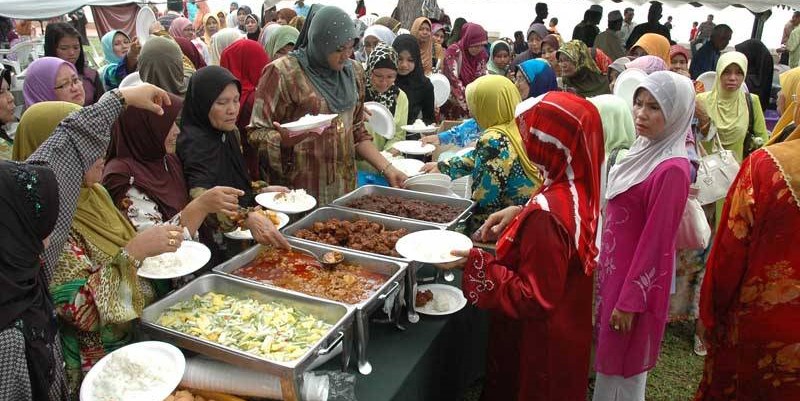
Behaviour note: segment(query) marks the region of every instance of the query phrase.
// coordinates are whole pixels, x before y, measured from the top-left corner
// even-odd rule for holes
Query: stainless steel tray
[[[357,361],[360,373],[368,374],[371,370],[371,366],[366,357],[366,350],[368,342],[367,328],[369,316],[372,312],[381,307],[386,299],[396,295],[404,284],[405,277],[408,264],[355,252],[350,250],[340,250],[344,255],[344,260],[362,267],[367,271],[380,274],[386,277],[386,281],[367,299],[354,305],[357,309],[355,317]],[[278,289],[292,293],[297,292],[280,287],[234,275],[234,271],[250,263],[264,248],[260,245],[256,245],[213,269],[214,272],[230,276],[260,285]],[[291,246],[309,250],[319,258],[326,252],[336,248],[327,245],[310,242],[305,242],[295,238],[288,239]],[[302,294],[314,298],[328,299],[306,294]]]
[[[403,262],[410,263],[411,261],[400,256],[389,256],[333,245],[323,244],[316,242],[295,237],[296,232],[302,229],[309,229],[314,223],[328,220],[334,218],[341,220],[348,220],[352,221],[361,218],[381,224],[386,228],[390,230],[396,230],[404,227],[410,233],[418,231],[435,229],[440,230],[445,228],[443,226],[410,219],[404,219],[396,217],[353,209],[344,208],[322,207],[315,210],[298,221],[288,226],[282,230],[285,235],[295,238],[299,241],[309,243],[315,243],[334,249],[375,256],[382,258]]]
[[[471,211],[475,204],[472,200],[451,197],[384,186],[370,185],[365,185],[331,202],[330,206],[343,208],[394,217],[406,220],[416,221],[451,228],[468,219],[471,215]],[[347,204],[357,199],[369,195],[393,196],[402,198],[419,200],[437,204],[444,204],[462,210],[452,221],[444,223],[439,223],[422,220],[396,216],[360,209],[348,207]]]
[[[212,273],[200,277],[144,309],[141,319],[141,326],[153,336],[179,346],[232,364],[262,371],[280,377],[284,400],[294,400],[299,399],[298,383],[300,376],[317,357],[328,353],[343,340],[352,323],[355,309],[344,304],[309,297],[299,294],[278,290],[231,277]],[[157,323],[158,318],[168,308],[177,303],[211,291],[236,297],[253,299],[265,302],[277,301],[286,303],[304,311],[310,313],[332,325],[328,334],[318,341],[301,357],[293,361],[283,362],[270,360],[164,327]]]

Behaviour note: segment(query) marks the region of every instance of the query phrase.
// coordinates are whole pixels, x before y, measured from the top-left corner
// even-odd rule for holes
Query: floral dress
[[[495,130],[487,130],[478,141],[474,150],[466,155],[449,159],[438,163],[438,169],[444,174],[449,175],[453,180],[468,175],[472,175],[472,198],[476,203],[473,216],[467,224],[467,233],[472,233],[480,227],[490,214],[512,205],[524,205],[528,200],[535,189],[534,184],[525,173],[516,153],[506,137],[502,134]]]

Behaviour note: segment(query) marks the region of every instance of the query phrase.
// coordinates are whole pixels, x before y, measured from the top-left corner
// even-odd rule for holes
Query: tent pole
[[[751,34],[751,38],[758,39],[760,40],[762,36],[764,25],[767,19],[769,19],[772,14],[772,10],[768,10],[760,13],[754,13],[754,21],[752,30]]]

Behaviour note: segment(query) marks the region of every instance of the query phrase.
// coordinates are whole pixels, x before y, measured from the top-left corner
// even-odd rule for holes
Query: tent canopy
[[[130,0],[2,0],[2,5],[0,5],[0,16],[18,19],[42,20],[61,16],[74,11],[84,6],[113,6],[134,3],[146,3]]]
[[[800,9],[800,1],[796,0],[698,0],[689,2],[685,1],[671,0],[657,0],[662,3],[677,7],[688,3],[693,5],[704,6],[717,9],[723,9],[730,6],[737,6],[746,8],[753,12],[758,13],[766,11],[776,6],[785,6],[794,9]],[[625,0],[629,2],[639,5],[651,2],[649,0]],[[608,2],[607,0],[589,0],[597,4]],[[622,2],[619,0],[611,0],[615,2]]]

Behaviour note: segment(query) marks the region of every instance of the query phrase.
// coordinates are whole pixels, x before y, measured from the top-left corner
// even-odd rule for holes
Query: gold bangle
[[[125,248],[121,248],[120,252],[123,257],[127,259],[129,263],[131,263],[134,267],[138,269],[141,265],[142,261],[136,259],[131,256]]]
[[[385,171],[390,167],[392,166],[392,164],[391,162],[387,162],[386,166],[383,167],[379,172],[379,174],[384,175]]]

